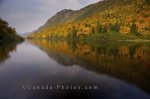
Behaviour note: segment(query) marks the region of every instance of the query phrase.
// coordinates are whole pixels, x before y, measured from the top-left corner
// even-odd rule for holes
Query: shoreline
[[[136,39],[134,40],[116,40],[118,41],[131,42],[150,42],[150,40],[146,39]]]

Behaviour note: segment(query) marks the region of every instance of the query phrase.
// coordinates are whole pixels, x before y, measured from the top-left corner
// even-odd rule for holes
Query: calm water
[[[14,44],[16,43],[8,44],[0,44],[0,99],[81,99],[79,98],[86,99],[150,99],[150,43],[142,43],[120,42],[107,43],[72,41],[63,41],[34,40],[30,41],[26,41],[20,44]]]

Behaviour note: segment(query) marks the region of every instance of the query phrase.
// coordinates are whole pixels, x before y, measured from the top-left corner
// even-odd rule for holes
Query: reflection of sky
[[[59,81],[65,84],[74,83],[80,84],[81,83],[86,85],[89,84],[93,84],[99,86],[99,91],[98,89],[96,96],[97,94],[99,98],[91,98],[94,99],[149,99],[149,96],[136,87],[126,83],[126,82],[110,77],[106,75],[98,74],[97,73],[86,70],[86,68],[81,68],[81,67],[77,65],[69,66],[62,66],[64,65],[58,63],[57,60],[54,60],[45,53],[38,48],[27,43],[23,43],[17,47],[17,51],[12,53],[10,59],[7,60],[4,64],[0,66],[0,99],[11,99],[9,98],[16,97],[13,99],[34,99],[32,98],[27,98],[28,96],[33,95],[39,95],[37,94],[29,94],[28,92],[24,93],[19,85],[20,82],[20,84],[24,83],[24,81],[29,79],[34,80],[38,80],[51,82],[55,82]],[[40,98],[38,99],[46,99],[48,98]],[[43,93],[45,96],[44,92],[46,92],[45,90]]]
[[[22,32],[28,32],[38,28],[38,27],[42,25],[52,16],[57,12],[63,9],[71,9],[76,10],[81,8],[92,3],[94,3],[99,1],[101,0],[0,0],[0,17],[9,22],[11,26],[16,28],[17,32],[21,33]]]

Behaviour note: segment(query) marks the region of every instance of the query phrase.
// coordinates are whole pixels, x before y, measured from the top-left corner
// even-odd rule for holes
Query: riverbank
[[[146,36],[142,35],[137,35],[125,34],[127,35],[123,34],[121,34],[114,32],[110,32],[112,33],[107,33],[101,34],[103,33],[97,33],[91,34],[87,36],[81,37],[76,37],[72,38],[70,37],[66,37],[60,36],[62,37],[57,37],[41,38],[37,38],[27,37],[27,39],[37,39],[41,40],[39,39],[54,40],[62,40],[77,41],[92,41],[107,42],[113,42],[118,41],[123,42],[121,41],[130,42],[150,42],[150,35],[144,35]]]

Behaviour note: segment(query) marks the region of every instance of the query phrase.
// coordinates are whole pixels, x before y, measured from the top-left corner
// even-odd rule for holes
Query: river
[[[0,44],[0,99],[75,99],[79,98],[86,99],[150,99],[150,43],[146,42],[143,43],[139,42],[105,42],[79,41],[69,41],[59,40],[61,41],[53,40],[28,40],[24,42],[19,44],[14,43],[4,44]]]

